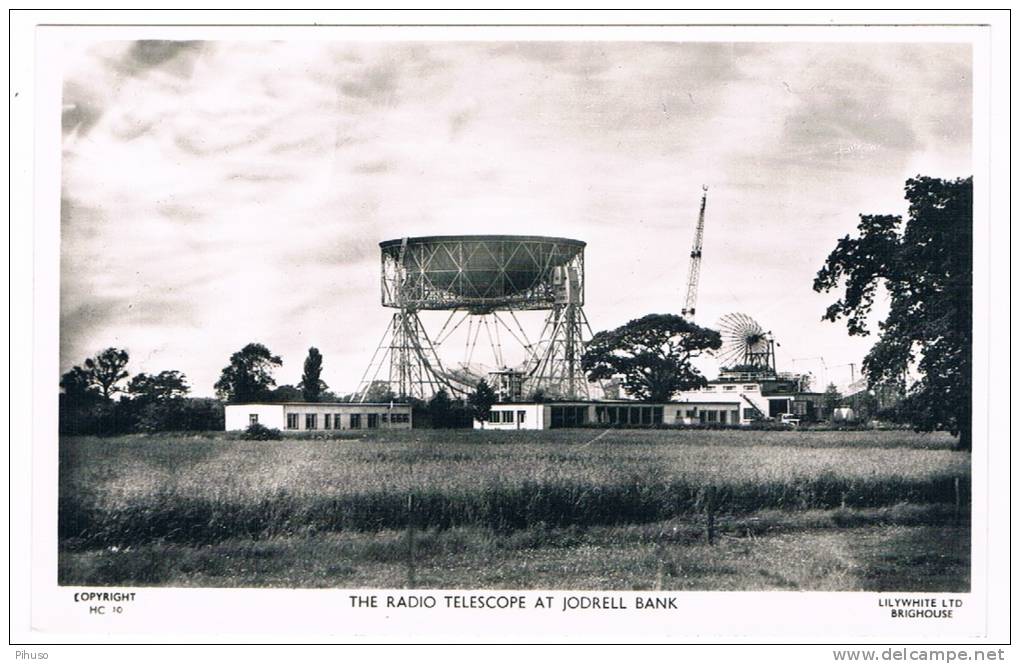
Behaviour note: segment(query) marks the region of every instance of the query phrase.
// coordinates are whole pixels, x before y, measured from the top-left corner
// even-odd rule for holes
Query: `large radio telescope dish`
[[[771,332],[765,330],[757,321],[744,313],[731,313],[721,317],[717,324],[721,335],[722,345],[716,355],[722,366],[731,369],[738,366],[757,371],[775,371],[774,362],[774,343]]]

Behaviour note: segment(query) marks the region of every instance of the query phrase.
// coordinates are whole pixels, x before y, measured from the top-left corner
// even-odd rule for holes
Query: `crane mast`
[[[705,212],[708,187],[703,185],[703,194],[700,205],[700,209],[692,247],[690,254],[690,260],[685,303],[682,309],[682,316],[689,319],[693,319],[695,312],[702,254]]]

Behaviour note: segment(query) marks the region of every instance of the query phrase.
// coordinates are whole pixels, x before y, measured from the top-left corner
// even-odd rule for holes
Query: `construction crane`
[[[682,312],[683,317],[693,320],[695,312],[702,254],[705,212],[708,186],[702,185],[703,195],[701,201],[699,214],[690,257],[686,299]]]

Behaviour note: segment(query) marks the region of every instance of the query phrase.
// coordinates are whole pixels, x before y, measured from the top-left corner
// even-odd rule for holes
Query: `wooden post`
[[[408,555],[407,562],[407,582],[406,587],[410,589],[414,588],[416,583],[415,574],[415,537],[413,519],[413,496],[409,494],[407,499],[408,513],[407,538]]]
[[[709,545],[714,545],[716,537],[715,528],[715,489],[714,485],[709,485],[706,490],[706,494],[707,530],[707,537]]]
[[[407,588],[411,589],[415,587],[416,583],[415,554],[415,533],[413,495],[413,483],[407,498],[407,545],[408,549],[407,568]],[[413,477],[413,462],[409,462],[409,478]]]
[[[961,504],[960,481],[959,477],[955,477],[954,480],[955,506],[955,524],[959,527],[961,520]]]

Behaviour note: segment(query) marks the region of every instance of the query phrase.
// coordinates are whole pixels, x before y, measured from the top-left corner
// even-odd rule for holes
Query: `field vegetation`
[[[887,432],[608,431],[494,432],[414,430],[403,432],[290,436],[281,441],[253,441],[226,434],[62,438],[61,442],[59,514],[60,582],[72,584],[159,584],[172,585],[616,588],[965,590],[968,586],[970,454],[955,451],[949,435]]]

